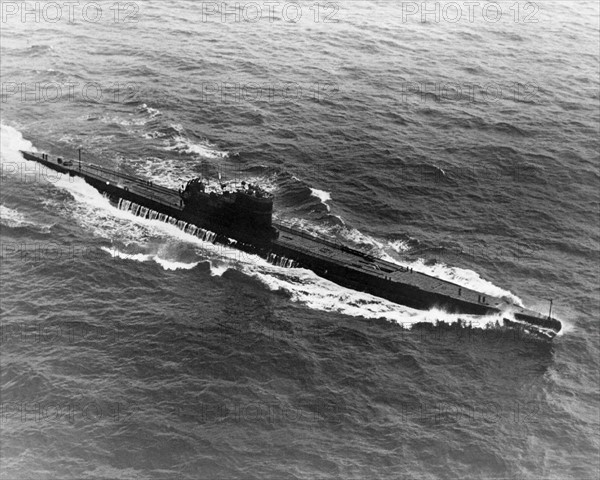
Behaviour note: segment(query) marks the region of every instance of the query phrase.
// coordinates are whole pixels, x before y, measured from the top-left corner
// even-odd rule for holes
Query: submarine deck
[[[116,186],[123,188],[127,187],[128,191],[158,202],[172,208],[183,211],[178,192],[172,189],[158,185],[152,183],[123,173],[108,169],[92,164],[86,164],[82,163],[80,170],[78,166],[69,169],[79,175],[90,177],[99,181],[113,181]]]
[[[274,243],[321,258],[325,261],[334,261],[340,264],[401,285],[409,285],[428,292],[434,292],[456,300],[480,305],[493,309],[501,309],[509,304],[500,298],[485,294],[421,272],[415,271],[407,266],[403,266],[378,258],[357,250],[350,249],[341,244],[337,244],[276,223],[276,227],[280,232],[280,236]]]
[[[433,292],[459,301],[471,303],[498,310],[509,305],[503,299],[486,295],[471,289],[413,270],[407,266],[402,266],[370,255],[366,253],[280,224],[273,223],[280,233],[279,238],[272,243],[293,251],[299,251],[327,262],[334,262],[347,268],[351,268],[376,277],[402,285],[408,285],[429,292]],[[57,160],[49,157],[42,159],[35,154],[30,154],[43,163],[53,168],[102,183],[110,183],[129,192],[152,200],[172,209],[183,211],[177,191],[124,173],[88,163],[74,161],[71,165],[59,164]]]

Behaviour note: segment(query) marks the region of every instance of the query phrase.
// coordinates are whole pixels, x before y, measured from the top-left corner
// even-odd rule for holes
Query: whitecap
[[[18,227],[26,226],[30,224],[21,213],[16,210],[12,209],[0,204],[0,223],[5,226],[12,228],[20,228]]]
[[[209,158],[213,159],[218,158],[224,158],[228,156],[229,152],[216,149],[215,146],[206,141],[199,143],[195,143],[183,135],[178,135],[170,141],[166,141],[163,149],[169,151],[176,151],[191,154],[195,154],[205,158]]]
[[[324,206],[326,206],[328,212],[329,210],[330,212],[330,206],[326,203],[331,200],[331,194],[328,192],[321,190],[313,188],[310,188],[311,194],[313,196],[319,199]]]
[[[110,254],[114,258],[118,258],[126,260],[135,261],[143,263],[153,261],[162,267],[165,271],[186,270],[190,270],[196,267],[201,262],[186,263],[168,259],[161,258],[160,255],[139,253],[131,254],[124,252],[114,247],[113,248],[101,247],[102,250]]]

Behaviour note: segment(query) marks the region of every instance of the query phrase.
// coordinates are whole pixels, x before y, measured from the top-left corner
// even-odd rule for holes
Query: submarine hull
[[[501,319],[506,326],[523,329],[543,338],[553,338],[563,328],[559,320],[510,303],[507,299],[492,296],[377,258],[358,250],[276,223],[258,228],[248,222],[237,224],[229,218],[210,213],[210,209],[193,208],[183,202],[179,192],[118,172],[88,163],[70,162],[33,152],[21,152],[25,158],[67,175],[81,177],[89,184],[106,195],[119,209],[131,211],[134,215],[170,223],[205,240],[237,248],[246,252],[259,255],[277,265],[288,267],[301,267],[311,270],[320,276],[347,288],[371,294],[408,307],[424,310],[435,308],[456,314],[491,315],[494,320]]]

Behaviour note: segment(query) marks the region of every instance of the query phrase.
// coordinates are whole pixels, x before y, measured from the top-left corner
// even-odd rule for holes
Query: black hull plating
[[[342,265],[335,261],[316,257],[293,249],[275,244],[271,247],[272,252],[280,256],[293,259],[297,264],[314,272],[318,275],[340,285],[362,292],[368,293],[414,309],[426,310],[436,307],[451,313],[459,313],[479,315],[494,313],[492,309],[483,305],[478,305],[423,290],[417,286],[404,284],[399,288],[399,284],[383,278],[376,277],[368,272],[350,268],[346,265]]]
[[[46,155],[28,152],[22,152],[26,159],[38,162],[60,173],[81,177],[90,185],[107,195],[114,204],[121,206],[123,202],[130,202],[149,211],[157,212],[171,220],[214,232],[213,242],[228,245],[235,244],[236,248],[262,257],[284,266],[298,266],[312,270],[318,275],[342,286],[377,296],[408,307],[424,310],[438,308],[451,313],[479,315],[501,315],[505,325],[527,330],[544,338],[553,338],[562,328],[560,321],[509,303],[503,299],[489,296],[370,256],[342,245],[336,244],[281,225],[265,228],[255,228],[247,223],[232,225],[230,219],[223,221],[201,209],[183,205],[177,192],[124,174],[88,164],[65,165],[57,159],[51,159]]]

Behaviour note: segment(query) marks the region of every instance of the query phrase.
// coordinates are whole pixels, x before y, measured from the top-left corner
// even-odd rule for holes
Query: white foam
[[[140,253],[134,254],[128,254],[123,252],[116,248],[101,247],[102,250],[110,254],[114,258],[119,258],[123,259],[136,261],[141,262],[146,262],[152,260],[152,255],[144,254]]]
[[[43,233],[49,233],[52,227],[52,225],[41,224],[27,218],[17,210],[9,208],[4,205],[0,205],[0,224],[10,228],[14,228],[29,227]]]
[[[562,319],[558,319],[555,315],[554,318],[560,321],[562,326],[560,332],[558,332],[556,336],[562,336],[567,333],[569,333],[575,330],[575,326],[572,324]]]
[[[311,221],[304,219],[300,218],[284,219],[278,218],[279,222],[284,225],[311,233],[333,241],[336,239],[330,237],[335,236],[334,232],[333,227],[312,223]]]
[[[24,139],[21,132],[12,127],[0,124],[0,162],[2,182],[7,178],[13,177],[21,181],[25,178],[34,179],[42,178],[40,166],[36,163],[25,160],[19,150],[38,151],[29,141]],[[40,228],[44,232],[50,231],[51,225],[47,225],[39,224],[29,219],[22,213],[14,209],[9,208],[4,205],[0,205],[0,220],[3,225],[12,228],[27,227],[31,226]]]
[[[164,259],[155,254],[145,254],[141,253],[133,254],[129,254],[113,247],[114,248],[101,247],[102,250],[110,254],[114,258],[118,258],[126,260],[135,261],[144,263],[145,262],[153,261],[160,265],[163,269],[168,271],[181,270],[190,270],[196,267],[201,262],[187,263]]]
[[[321,190],[313,188],[310,188],[311,192],[311,195],[319,199],[323,205],[325,205],[327,209],[327,211],[330,211],[330,206],[326,203],[331,200],[331,194],[328,192]]]
[[[369,245],[375,248],[380,252],[384,254],[386,245],[385,242],[374,238],[374,237],[364,234],[357,229],[353,228],[343,227],[340,231],[341,236],[345,239],[349,241],[358,245]]]
[[[0,204],[0,223],[5,226],[13,228],[17,228],[23,226],[25,226],[29,223],[21,213],[16,210],[12,209]]]
[[[114,124],[127,127],[128,126],[143,126],[150,120],[147,118],[135,118],[133,114],[129,114],[129,118],[125,118],[120,116],[111,116],[105,115],[100,118],[100,121],[105,124]]]
[[[165,141],[165,145],[162,149],[169,151],[177,151],[190,154],[195,154],[205,158],[209,158],[213,159],[218,158],[224,158],[228,156],[230,152],[217,150],[213,145],[208,142],[199,143],[195,143],[183,135],[180,135],[173,138],[174,145],[169,141]]]
[[[151,132],[146,132],[142,134],[142,137],[146,139],[151,140],[159,138],[163,138],[168,134],[161,132],[157,131],[153,131]]]
[[[176,159],[167,158],[163,159],[154,157],[145,157],[145,158],[131,161],[137,174],[142,175],[156,184],[175,189],[179,188],[189,180],[197,175],[193,170],[193,166],[188,162],[184,162],[180,159]]]
[[[390,241],[387,243],[388,247],[397,253],[401,254],[409,250],[409,246],[407,242],[403,240],[397,240],[393,241]]]
[[[159,109],[148,107],[146,103],[141,106],[142,111],[143,111],[149,114],[150,118],[154,118],[163,114],[162,113]]]
[[[442,263],[438,263],[434,265],[426,265],[423,259],[418,259],[417,261],[408,263],[415,270],[471,289],[497,297],[509,297],[513,303],[519,306],[523,306],[522,300],[511,292],[503,289],[484,279],[477,273],[471,270],[448,266]]]
[[[145,157],[145,158],[131,161],[135,171],[152,181],[157,185],[161,185],[173,189],[178,189],[189,180],[199,176],[198,163],[190,161],[185,161],[180,158],[173,159],[167,158]],[[221,182],[216,178],[204,178],[207,193],[213,191],[218,193],[222,192],[221,183],[229,185],[231,190],[235,190],[242,187],[241,180],[243,180],[250,184],[256,184],[266,191],[272,194],[277,188],[275,176],[269,177],[248,176],[242,178],[243,173],[236,173],[236,181],[223,177]]]
[[[475,327],[484,328],[489,324],[501,319],[501,315],[483,316],[456,314],[452,314],[436,309],[422,311],[399,305],[372,295],[351,290],[319,277],[309,270],[297,269],[282,269],[278,272],[273,270],[265,271],[256,270],[247,272],[252,276],[256,277],[272,291],[283,291],[290,295],[291,300],[306,305],[312,309],[371,319],[383,319],[400,324],[405,328],[410,328],[417,323],[430,323],[434,324],[438,321],[443,321],[450,324],[456,323],[460,320],[471,324]]]
[[[189,263],[179,262],[174,261],[160,258],[158,255],[153,256],[153,260],[160,265],[166,270],[190,270],[196,267],[200,262]]]
[[[19,164],[22,164],[26,162],[18,150],[38,151],[37,150],[30,141],[24,139],[21,132],[12,127],[0,124],[0,157],[3,163],[8,162],[15,162]]]
[[[229,271],[229,266],[224,264],[216,265],[214,265],[212,261],[211,264],[211,275],[214,276],[222,276],[228,269]]]

